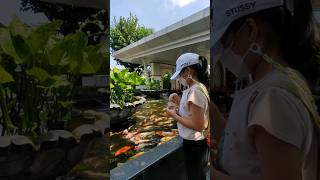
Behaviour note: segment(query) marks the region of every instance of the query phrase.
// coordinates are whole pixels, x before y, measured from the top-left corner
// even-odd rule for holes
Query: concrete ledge
[[[154,148],[138,158],[127,162],[119,167],[115,168],[111,170],[111,180],[125,180],[127,179],[144,180],[150,179],[155,180],[172,179],[181,180],[185,180],[185,165],[183,155],[182,142],[182,138],[176,137],[170,141]]]

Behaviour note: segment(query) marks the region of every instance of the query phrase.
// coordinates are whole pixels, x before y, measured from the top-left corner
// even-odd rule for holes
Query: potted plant
[[[164,92],[164,90],[161,90],[161,84],[160,80],[157,80],[153,78],[149,77],[145,78],[145,85],[143,90],[140,91],[147,96],[149,98],[160,98],[160,94]]]
[[[62,21],[56,21],[41,25],[37,27],[31,27],[22,22],[18,18],[14,18],[8,26],[0,29],[0,123],[3,127],[0,146],[1,150],[16,148],[8,154],[2,154],[0,164],[1,173],[9,178],[42,179],[49,177],[56,177],[65,173],[73,167],[81,158],[94,136],[83,139],[86,136],[95,134],[99,127],[90,126],[80,127],[71,132],[63,130],[71,119],[71,109],[74,103],[72,99],[74,92],[76,91],[78,82],[83,74],[93,74],[100,69],[104,57],[102,53],[100,45],[88,45],[88,38],[83,32],[78,32],[66,36],[62,36],[57,33]],[[6,163],[20,164],[19,168],[11,168]],[[50,152],[64,152],[62,156],[54,155],[49,155]],[[73,152],[73,158],[68,157],[70,152]],[[22,159],[17,158],[9,159],[18,156]]]
[[[169,91],[171,90],[171,81],[170,77],[171,79],[171,74],[167,73],[165,74],[164,74],[162,78],[163,80],[163,89]]]
[[[134,96],[134,91],[137,85],[144,85],[144,78],[139,75],[136,71],[129,72],[127,68],[120,70],[115,66],[110,73],[110,91],[111,101],[110,108],[111,124],[119,123],[125,120],[129,117],[136,111],[138,107],[142,105],[145,101],[144,97]]]

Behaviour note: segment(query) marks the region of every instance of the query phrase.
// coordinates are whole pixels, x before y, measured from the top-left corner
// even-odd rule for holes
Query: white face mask
[[[185,87],[189,86],[188,85],[186,81],[186,79],[184,79],[181,75],[178,80],[179,83]]]
[[[186,79],[184,79],[181,75],[178,80],[179,83],[185,87],[189,87],[189,86]],[[188,75],[187,79],[190,79],[194,81],[191,75]]]
[[[244,60],[248,54],[251,50],[251,48],[247,50],[247,52],[242,56],[238,55],[232,51],[230,47],[228,48],[223,50],[223,51],[220,58],[223,65],[230,70],[233,74],[239,78],[244,77],[246,77],[251,74],[249,70],[244,62]]]

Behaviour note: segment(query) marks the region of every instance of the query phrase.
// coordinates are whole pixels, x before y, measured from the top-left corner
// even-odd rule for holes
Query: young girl
[[[318,132],[320,123],[309,87],[317,80],[319,67],[319,44],[317,39],[318,35],[314,26],[312,15],[312,8],[310,0],[258,0],[254,1],[242,0],[213,0],[213,26],[214,60],[218,59],[216,55],[220,54],[219,58],[226,68],[239,77],[251,76],[253,81],[249,86],[235,93],[232,107],[226,125],[223,138],[219,139],[220,144],[217,167],[213,172],[213,180],[298,180],[319,180],[319,141]],[[217,117],[217,121],[224,121]]]
[[[179,134],[183,139],[184,154],[188,179],[191,180],[205,180],[208,172],[208,159],[209,153],[206,140],[206,135],[205,131],[207,130],[209,113],[208,102],[209,99],[208,92],[205,85],[208,85],[209,78],[207,68],[207,62],[205,58],[193,53],[185,53],[178,58],[176,64],[176,73],[170,78],[174,80],[178,79],[179,83],[186,87],[180,100],[175,93],[169,97],[180,107],[177,115],[175,106],[171,104],[167,110],[168,115],[175,119],[177,122]]]

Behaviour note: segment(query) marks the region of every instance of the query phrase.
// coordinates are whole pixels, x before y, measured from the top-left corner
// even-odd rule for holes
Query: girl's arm
[[[225,119],[221,113],[218,108],[214,103],[212,100],[210,103],[210,119],[211,125],[213,132],[213,138],[218,142],[220,142],[220,138],[222,137],[226,124],[226,120]]]
[[[254,125],[249,128],[249,134],[255,146],[258,153],[258,156],[260,160],[261,168],[264,180],[282,180],[286,179],[295,180],[302,180],[301,170],[302,158],[302,153],[297,147],[290,144],[284,142],[268,133],[262,126]]]
[[[177,114],[175,109],[173,108],[167,108],[167,112],[169,116],[170,116],[180,123],[184,126],[186,127],[200,132],[205,129],[204,112],[205,114],[204,109],[196,105],[191,102],[189,102],[189,107],[191,115],[188,117],[182,117],[178,115]]]

